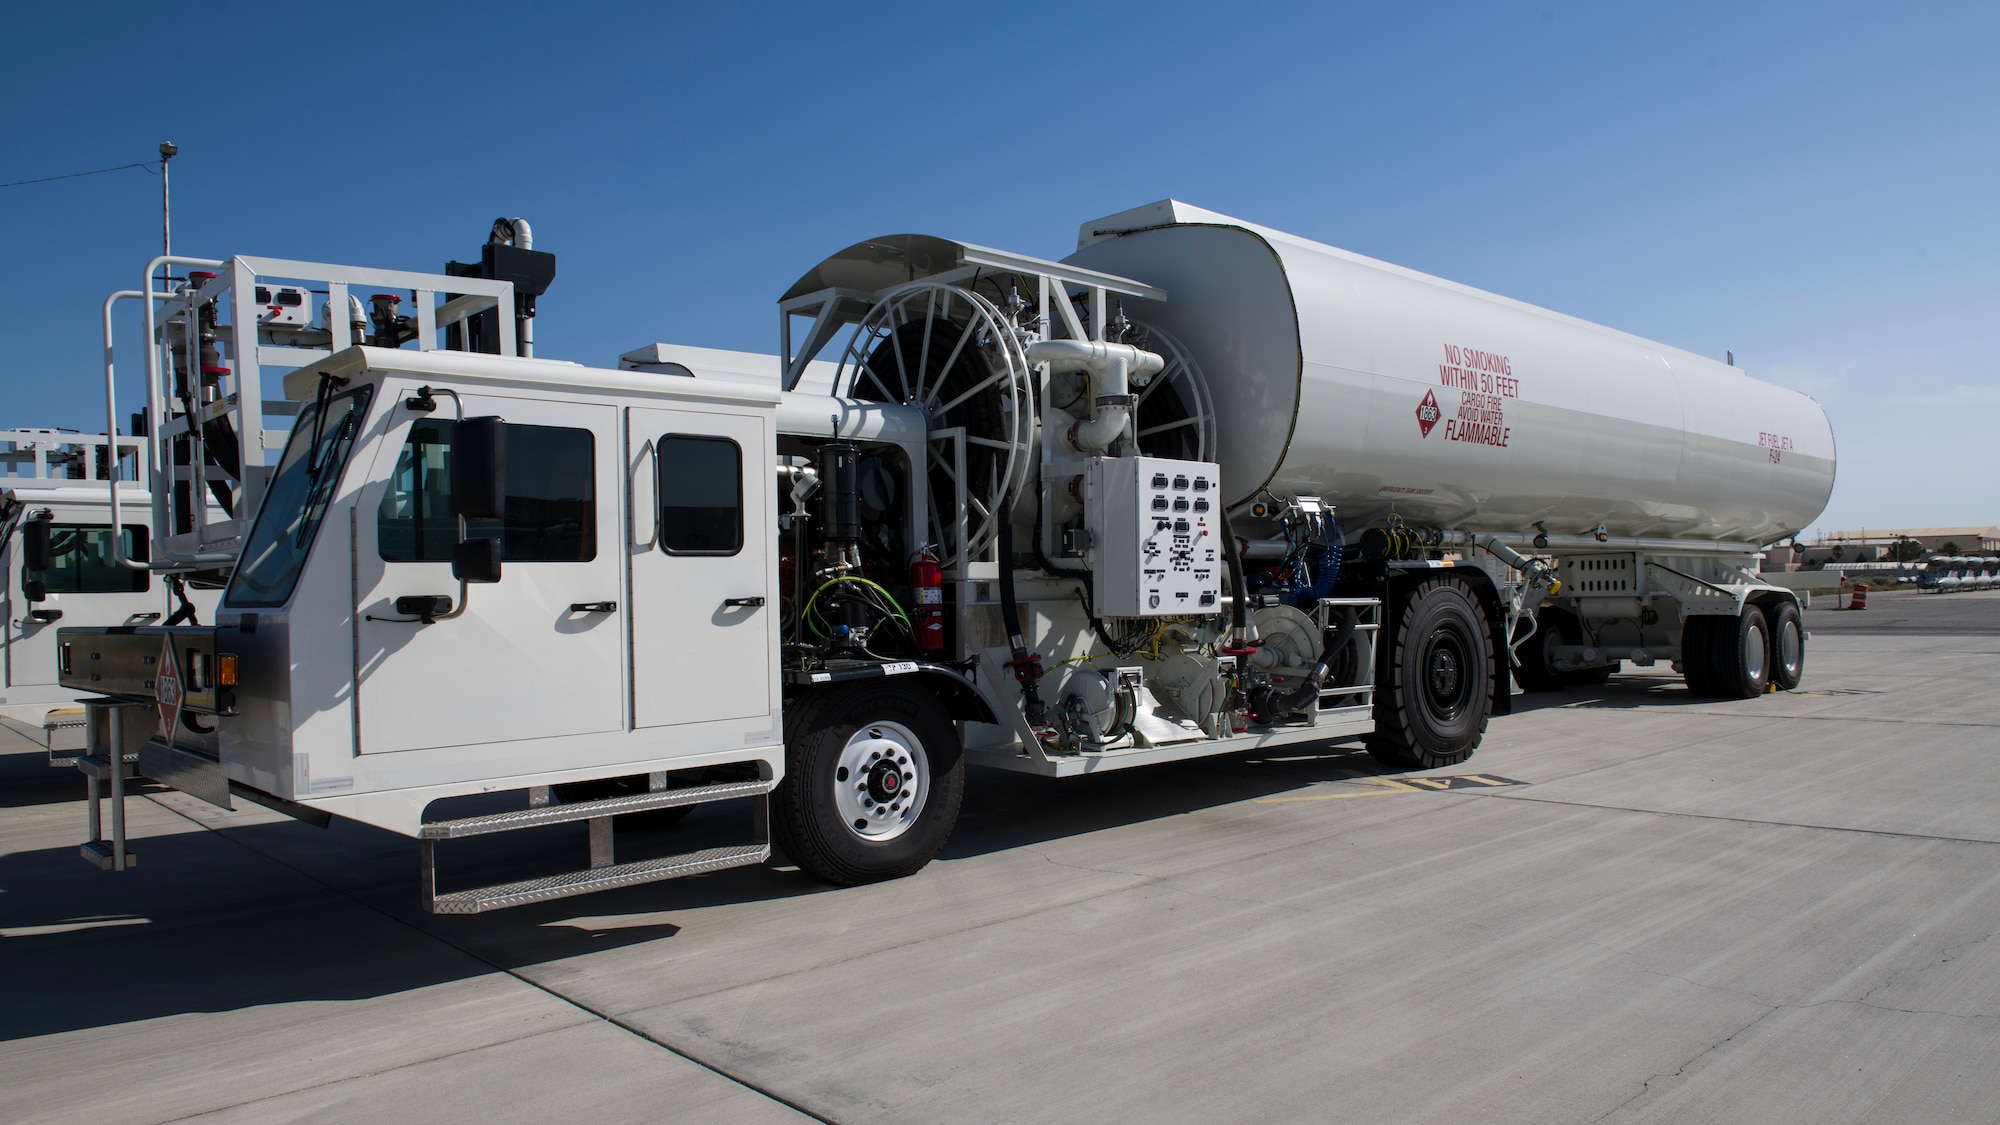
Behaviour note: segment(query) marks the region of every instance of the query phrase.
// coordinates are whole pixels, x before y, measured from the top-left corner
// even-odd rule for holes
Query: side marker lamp
[[[216,685],[222,687],[235,687],[238,682],[238,657],[234,654],[217,654],[214,659]]]

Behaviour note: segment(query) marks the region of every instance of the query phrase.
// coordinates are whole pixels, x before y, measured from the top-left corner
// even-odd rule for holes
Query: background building
[[[1839,550],[1838,562],[1863,562],[1887,559],[1892,546],[1906,538],[1916,542],[1928,553],[1965,554],[2000,554],[2000,527],[1990,525],[1923,528],[1876,528],[1836,531],[1824,534],[1810,543],[1799,543],[1798,562],[1808,565],[1833,560],[1836,546]]]

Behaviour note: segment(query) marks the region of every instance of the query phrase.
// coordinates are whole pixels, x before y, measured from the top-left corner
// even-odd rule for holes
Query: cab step
[[[571,896],[762,863],[771,856],[768,842],[712,848],[676,855],[443,894],[432,894],[427,903],[428,912],[439,914],[473,914]]]
[[[425,840],[447,840],[666,808],[723,801],[748,796],[768,794],[775,786],[775,781],[751,780],[652,791],[628,796],[569,803],[532,806],[526,809],[425,823],[419,837]]]
[[[673,789],[664,788],[665,774],[653,774],[650,792],[562,804],[551,804],[546,787],[531,788],[529,808],[425,823],[420,830],[420,879],[423,909],[434,914],[472,914],[761,863],[770,858],[768,796],[777,782],[763,779],[724,782]],[[582,821],[588,826],[589,868],[513,882],[441,893],[437,891],[437,845],[443,841]],[[671,856],[621,863],[614,858],[614,816],[746,798],[754,798],[753,839],[748,843],[719,846]]]

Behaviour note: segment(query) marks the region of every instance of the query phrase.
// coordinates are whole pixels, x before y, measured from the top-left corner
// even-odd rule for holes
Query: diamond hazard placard
[[[1416,409],[1416,415],[1422,436],[1427,437],[1440,418],[1441,412],[1433,391],[1427,390],[1424,397]]]
[[[160,669],[155,682],[157,709],[162,721],[161,736],[170,745],[173,741],[184,696],[178,663],[175,654],[171,636],[163,638],[163,647],[159,662]]]

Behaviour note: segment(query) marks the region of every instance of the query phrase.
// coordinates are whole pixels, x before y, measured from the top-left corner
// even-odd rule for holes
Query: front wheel
[[[939,703],[919,688],[882,684],[848,692],[825,691],[787,704],[787,774],[773,794],[772,827],[776,841],[801,869],[832,884],[853,885],[902,877],[920,870],[940,851],[955,824],[963,794],[964,762],[956,728]]]
[[[1463,762],[1479,744],[1491,709],[1494,670],[1493,647],[1485,613],[1465,584],[1449,579],[1433,579],[1420,585],[1401,603],[1375,710],[1376,729],[1366,742],[1371,755],[1386,764],[1402,768],[1428,769]]]

